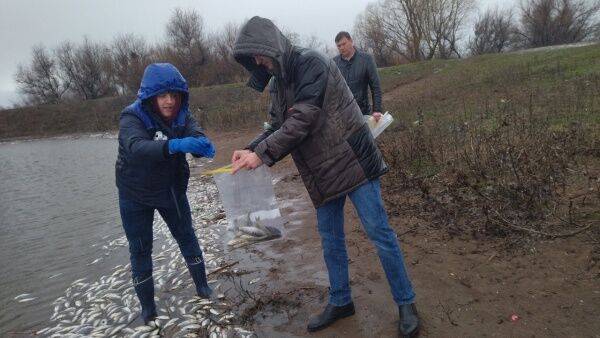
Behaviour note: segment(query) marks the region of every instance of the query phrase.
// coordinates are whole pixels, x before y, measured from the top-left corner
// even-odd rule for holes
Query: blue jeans
[[[364,228],[369,238],[375,245],[395,302],[399,305],[414,303],[415,295],[407,273],[396,234],[390,226],[382,200],[379,179],[374,179],[348,194],[360,218]],[[317,209],[317,215],[318,229],[320,234],[325,262],[328,270],[330,286],[329,303],[336,306],[344,306],[352,301],[348,272],[348,259],[345,241],[344,228],[344,207],[346,196],[342,196],[325,204]]]
[[[152,275],[152,261],[153,229],[154,212],[156,209],[164,220],[177,243],[185,260],[199,295],[205,295],[210,294],[210,289],[207,284],[202,252],[192,225],[191,213],[186,194],[180,194],[177,198],[177,206],[173,198],[168,208],[154,208],[129,199],[119,193],[119,204],[122,222],[129,245],[132,276],[134,286],[142,307],[142,315],[145,321],[149,320],[156,316],[156,310],[154,302],[154,287]]]

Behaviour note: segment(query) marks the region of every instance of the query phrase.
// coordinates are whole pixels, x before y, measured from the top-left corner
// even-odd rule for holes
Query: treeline
[[[23,101],[19,105],[25,106],[61,103],[72,100],[88,100],[113,96],[131,95],[137,92],[145,67],[151,62],[168,62],[174,64],[182,73],[192,87],[238,82],[246,78],[245,70],[232,58],[232,50],[240,25],[228,23],[221,31],[213,34],[207,33],[201,15],[194,10],[175,9],[165,28],[167,39],[155,45],[150,45],[143,37],[132,34],[118,36],[109,44],[95,42],[85,37],[81,45],[66,41],[51,49],[39,44],[33,48],[31,62],[26,65],[20,65],[14,77]],[[323,49],[324,44],[313,36],[303,39],[295,33],[285,32],[293,42],[315,48]]]
[[[380,0],[368,5],[365,11],[357,18],[354,29],[356,39],[361,48],[374,54],[378,66],[388,66],[401,63],[435,59],[461,58],[463,54],[476,55],[562,44],[573,43],[589,40],[600,40],[600,0],[522,0],[518,8],[505,10],[491,9],[479,14],[474,24],[469,39],[465,42],[468,20],[476,9],[476,0]]]
[[[211,35],[207,34],[201,16],[194,10],[175,9],[166,26],[166,39],[155,45],[149,44],[143,37],[132,34],[118,36],[109,44],[94,42],[85,37],[81,45],[66,41],[51,50],[40,44],[33,48],[31,62],[27,65],[19,65],[15,78],[24,105],[53,104],[60,103],[70,100],[88,100],[111,96],[131,95],[136,93],[145,67],[151,62],[170,62],[178,67],[192,87],[239,81],[245,73],[230,57],[238,26],[229,23],[221,32]]]
[[[380,67],[437,58],[441,59],[460,58],[465,54],[474,55],[600,39],[600,0],[523,0],[517,11],[492,9],[480,14],[474,24],[470,40],[465,41],[467,25],[476,8],[476,0],[380,0],[368,5],[364,12],[357,17],[354,30],[357,47],[373,54]],[[246,77],[245,70],[232,59],[232,50],[240,25],[229,23],[219,33],[207,34],[202,17],[194,10],[175,9],[166,26],[166,40],[151,46],[143,37],[129,34],[116,37],[109,45],[86,39],[79,45],[67,41],[50,50],[41,44],[33,48],[29,65],[20,65],[15,75],[23,106],[60,103],[71,100],[85,100],[135,94],[145,67],[151,62],[169,62],[177,66],[192,87],[203,86],[243,81]],[[314,35],[304,39],[292,32],[283,31],[294,44],[317,49],[333,56],[333,51]]]

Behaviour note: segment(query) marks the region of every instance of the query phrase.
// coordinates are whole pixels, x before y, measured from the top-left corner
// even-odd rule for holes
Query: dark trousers
[[[163,208],[157,208],[145,205],[129,199],[120,193],[119,198],[120,212],[124,230],[129,243],[130,258],[133,283],[142,307],[142,316],[146,322],[156,316],[156,308],[154,302],[154,286],[152,274],[152,259],[153,229],[154,211],[157,210],[167,225],[172,235],[177,242],[181,252],[187,264],[199,294],[211,294],[206,281],[206,273],[201,250],[193,228],[189,203],[185,194],[179,194],[175,205],[175,200],[171,200],[169,207]]]

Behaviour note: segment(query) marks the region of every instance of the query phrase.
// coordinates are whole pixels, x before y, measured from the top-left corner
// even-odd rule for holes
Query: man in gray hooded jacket
[[[387,167],[358,106],[334,61],[313,50],[292,46],[290,42],[270,20],[254,16],[241,29],[234,46],[234,58],[252,74],[247,86],[262,92],[268,84],[271,95],[270,126],[244,149],[234,151],[232,158],[233,173],[243,169],[253,169],[263,164],[270,166],[291,154],[317,211],[317,222],[330,282],[329,303],[323,312],[309,321],[307,331],[315,331],[326,328],[337,320],[354,314],[348,272],[348,257],[345,243],[343,212],[346,197],[350,198],[369,237],[375,245],[394,298],[400,311],[399,331],[401,336],[412,337],[418,335],[419,323],[414,301],[415,294],[406,271],[397,236],[389,224],[381,196],[379,177],[387,172]]]

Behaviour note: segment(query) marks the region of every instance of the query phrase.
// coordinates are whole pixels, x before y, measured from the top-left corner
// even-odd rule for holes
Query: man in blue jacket
[[[364,115],[372,115],[377,122],[381,117],[382,105],[382,96],[380,83],[375,63],[372,56],[364,52],[359,51],[354,48],[352,38],[348,32],[342,31],[335,36],[335,41],[339,54],[333,58],[335,62],[352,92],[361,110]],[[368,88],[370,88],[372,100],[372,108],[369,103],[369,95]]]
[[[122,111],[120,120],[118,157],[116,163],[116,182],[119,193],[119,205],[123,225],[129,245],[133,284],[142,308],[142,316],[146,324],[157,316],[154,300],[154,286],[152,272],[152,249],[153,235],[152,228],[155,209],[161,215],[179,246],[195,285],[198,296],[208,299],[212,292],[207,283],[203,255],[193,228],[189,203],[186,194],[190,172],[186,157],[186,152],[198,157],[213,157],[215,152],[212,144],[189,112],[188,89],[186,81],[177,69],[171,64],[150,64],[145,70],[136,101]]]

